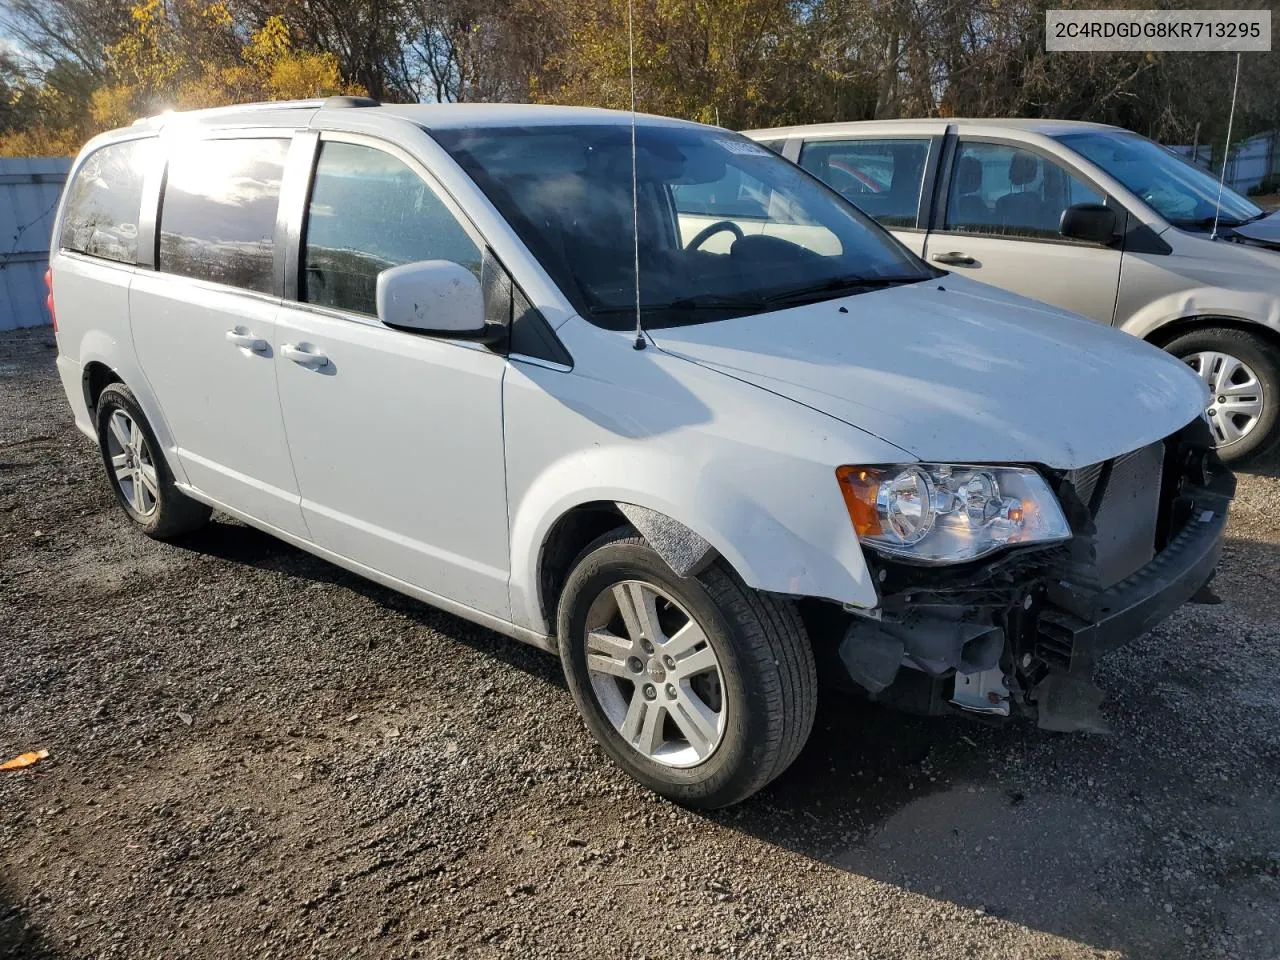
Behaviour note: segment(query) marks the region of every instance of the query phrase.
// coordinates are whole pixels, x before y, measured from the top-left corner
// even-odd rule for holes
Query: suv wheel
[[[109,478],[118,500],[128,516],[143,532],[157,539],[173,538],[195,530],[207,522],[212,512],[210,508],[188,497],[178,490],[152,430],[130,390],[117,382],[106,387],[99,398],[96,414],[96,424],[100,447]]]
[[[1280,401],[1280,352],[1272,344],[1241,330],[1230,328],[1204,328],[1181,335],[1166,345],[1165,349],[1184,361],[1202,377],[1212,394],[1206,411],[1219,453],[1224,461],[1235,462],[1266,453],[1280,437],[1275,429]]]
[[[811,731],[816,703],[816,679],[812,649],[793,604],[747,588],[729,567],[718,561],[697,577],[678,577],[644,539],[625,529],[606,535],[585,550],[569,577],[560,601],[558,623],[560,652],[569,687],[592,735],[625,771],[655,792],[688,806],[710,809],[730,805],[751,796],[786,769],[799,753]]]

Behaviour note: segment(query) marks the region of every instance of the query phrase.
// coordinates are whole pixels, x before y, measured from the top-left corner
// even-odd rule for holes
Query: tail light
[[[51,268],[48,268],[44,276],[44,279],[47,291],[46,305],[50,315],[54,333],[58,332],[56,313],[54,304],[52,274]]]

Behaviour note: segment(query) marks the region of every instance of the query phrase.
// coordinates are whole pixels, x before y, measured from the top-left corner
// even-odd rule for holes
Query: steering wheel
[[[686,246],[686,250],[696,250],[708,239],[720,231],[727,231],[733,234],[736,239],[742,239],[744,235],[742,230],[735,222],[728,220],[722,220],[711,224],[700,231]]]

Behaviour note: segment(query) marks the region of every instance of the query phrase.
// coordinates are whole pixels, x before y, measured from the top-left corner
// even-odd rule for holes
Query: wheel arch
[[[81,386],[90,424],[95,422],[97,402],[103,390],[112,383],[118,383],[130,390],[146,418],[161,448],[161,452],[178,483],[185,483],[187,478],[177,455],[175,439],[146,377],[133,355],[130,343],[101,330],[91,330],[79,341],[77,353],[81,370]]]
[[[577,559],[590,544],[611,531],[625,528],[641,534],[677,576],[695,575],[721,555],[712,545],[682,523],[656,511],[630,503],[596,500],[574,506],[561,515],[550,528],[542,544],[538,564],[538,608],[547,624],[555,625],[560,595]]]
[[[1263,322],[1245,317],[1211,314],[1195,314],[1170,320],[1146,333],[1143,339],[1162,349],[1181,335],[1201,329],[1214,328],[1224,328],[1237,330],[1258,337],[1280,350],[1280,331]]]
[[[614,501],[594,500],[573,506],[558,517],[548,530],[541,544],[537,564],[536,582],[537,588],[536,605],[550,636],[555,633],[556,608],[562,591],[577,558],[587,546],[608,532],[629,525],[628,521]]]
[[[110,366],[100,360],[93,360],[84,364],[82,372],[82,387],[87,408],[91,418],[95,415],[99,398],[106,387],[113,383],[125,383],[119,374]]]
[[[832,479],[830,504],[816,497],[803,498],[803,509],[794,513],[798,497],[788,504],[778,504],[734,483],[731,473],[712,478],[707,467],[660,457],[660,462],[619,462],[599,452],[569,459],[545,472],[511,507],[511,615],[517,625],[549,635],[554,633],[555,610],[566,573],[584,546],[606,531],[626,524],[647,536],[675,571],[695,572],[716,556],[722,557],[747,586],[771,593],[824,598],[870,608],[878,603],[877,593],[852,527],[840,535],[832,518],[846,518],[838,487]],[[596,481],[589,487],[581,486],[584,476]]]

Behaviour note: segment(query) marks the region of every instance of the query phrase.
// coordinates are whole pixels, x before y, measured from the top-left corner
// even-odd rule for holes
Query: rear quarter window
[[[68,190],[59,240],[62,249],[127,264],[137,264],[138,226],[144,177],[148,167],[156,155],[157,139],[148,138],[110,144],[93,152],[80,166]]]

